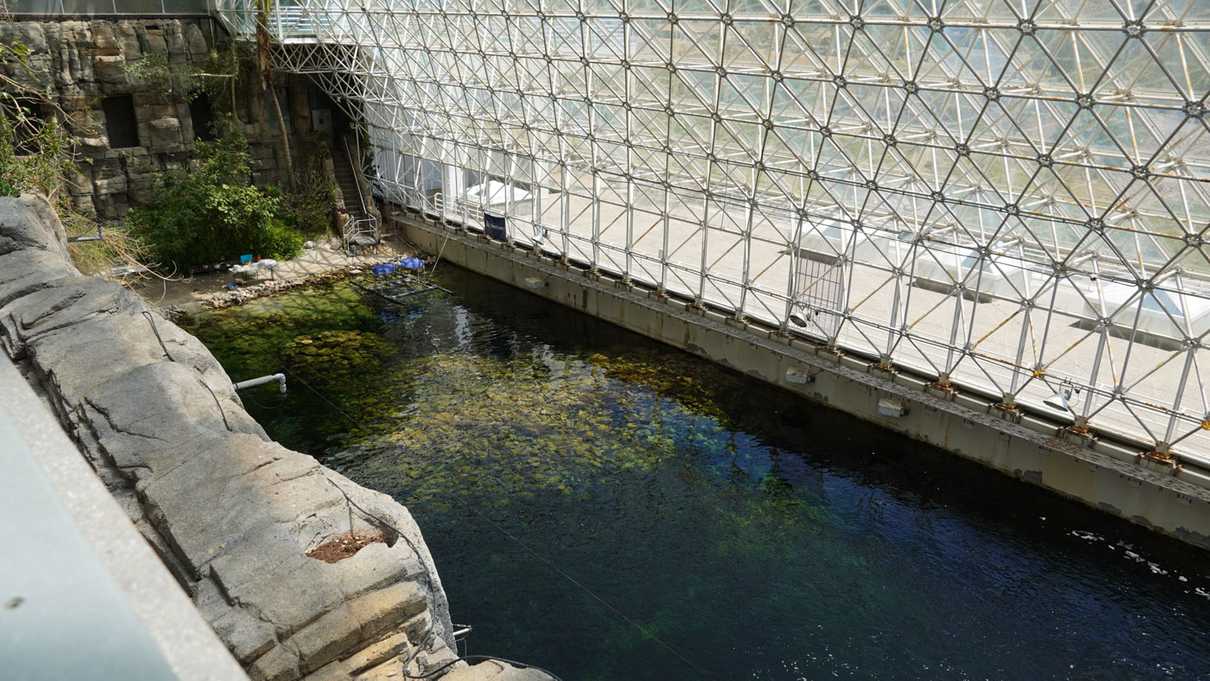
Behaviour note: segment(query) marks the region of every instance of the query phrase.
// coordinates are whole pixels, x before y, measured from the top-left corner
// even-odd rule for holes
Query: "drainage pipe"
[[[267,384],[274,382],[278,382],[280,393],[284,394],[287,392],[286,377],[284,373],[277,373],[235,383],[232,385],[236,391]]]

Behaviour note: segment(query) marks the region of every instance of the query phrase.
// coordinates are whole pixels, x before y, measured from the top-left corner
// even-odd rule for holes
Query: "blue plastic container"
[[[382,263],[371,266],[371,271],[374,276],[379,277],[387,276],[395,272],[398,267],[397,263]]]

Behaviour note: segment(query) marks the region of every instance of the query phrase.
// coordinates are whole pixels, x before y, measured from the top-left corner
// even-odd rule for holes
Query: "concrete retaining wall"
[[[1139,457],[1136,450],[1064,432],[1058,425],[1021,413],[1005,413],[979,397],[933,390],[924,380],[882,370],[859,358],[848,357],[812,343],[763,330],[620,281],[564,265],[545,256],[423,221],[403,219],[397,225],[412,242],[448,261],[724,365],[881,426],[947,450],[1000,471],[1203,548],[1210,549],[1210,480],[1204,472],[1163,466]]]

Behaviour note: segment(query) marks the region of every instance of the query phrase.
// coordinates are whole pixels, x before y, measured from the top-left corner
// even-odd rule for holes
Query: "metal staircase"
[[[360,155],[356,153],[357,144],[350,145],[348,137],[343,137],[342,142],[345,152],[342,161],[338,159],[333,164],[336,182],[344,198],[345,208],[349,218],[342,230],[342,238],[346,249],[364,248],[376,245],[380,242],[379,225],[377,218],[370,213],[367,200],[362,189]]]

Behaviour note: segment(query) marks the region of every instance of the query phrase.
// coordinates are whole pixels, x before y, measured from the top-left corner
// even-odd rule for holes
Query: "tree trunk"
[[[294,189],[296,180],[293,166],[292,155],[290,148],[289,137],[276,89],[271,87],[270,91],[281,136],[281,143],[284,154],[285,169],[287,177],[287,187]]]
[[[273,103],[279,129],[287,179],[287,184],[292,190],[295,182],[295,176],[288,134],[273,80],[270,37],[268,29],[268,23],[273,0],[257,0],[257,60],[262,92],[267,90]]]

